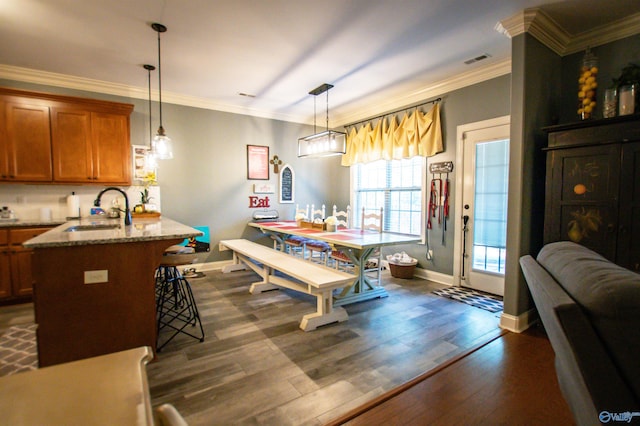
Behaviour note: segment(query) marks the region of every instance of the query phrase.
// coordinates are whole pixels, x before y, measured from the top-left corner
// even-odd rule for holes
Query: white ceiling
[[[157,33],[150,28],[150,22],[161,22],[169,29],[162,35],[162,85],[164,101],[299,122],[313,122],[314,97],[307,92],[325,82],[336,86],[328,93],[331,125],[344,124],[402,107],[426,98],[453,78],[475,74],[506,74],[510,61],[510,39],[495,29],[496,24],[532,7],[539,7],[572,36],[640,12],[640,0],[401,0],[4,0],[0,0],[0,79],[19,75],[27,81],[55,80],[70,87],[90,87],[99,92],[128,94],[143,99],[147,97],[147,73],[142,64],[157,64]],[[316,98],[318,123],[324,125],[326,99],[324,94]],[[466,66],[464,61],[488,53],[491,58]],[[157,71],[152,84],[157,89]]]

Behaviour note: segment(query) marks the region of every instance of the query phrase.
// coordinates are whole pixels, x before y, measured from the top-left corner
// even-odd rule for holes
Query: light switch
[[[91,271],[84,271],[84,283],[87,284],[104,283],[108,282],[108,270],[93,270]]]

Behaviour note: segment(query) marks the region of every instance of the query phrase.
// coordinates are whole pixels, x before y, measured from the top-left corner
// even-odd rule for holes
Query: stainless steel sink
[[[86,231],[103,230],[116,229],[120,228],[120,224],[89,224],[85,225],[76,225],[65,229],[65,232],[75,232]]]

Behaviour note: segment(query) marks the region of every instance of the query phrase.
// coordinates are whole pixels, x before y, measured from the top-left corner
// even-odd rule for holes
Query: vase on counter
[[[593,118],[596,108],[596,103],[598,66],[598,61],[596,56],[587,48],[580,67],[580,71],[578,81],[578,114],[582,120]]]

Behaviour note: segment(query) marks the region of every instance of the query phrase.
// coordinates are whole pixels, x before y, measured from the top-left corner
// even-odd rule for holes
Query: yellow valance
[[[355,127],[347,134],[347,142],[346,152],[342,157],[342,166],[350,166],[357,163],[366,163],[382,159],[386,160],[410,158],[414,156],[420,156],[429,157],[443,151],[443,146],[440,121],[439,104],[437,103],[426,114],[416,109],[410,116],[405,113],[399,124],[393,115],[390,120],[380,119],[373,129],[370,122],[362,126],[357,131]]]

